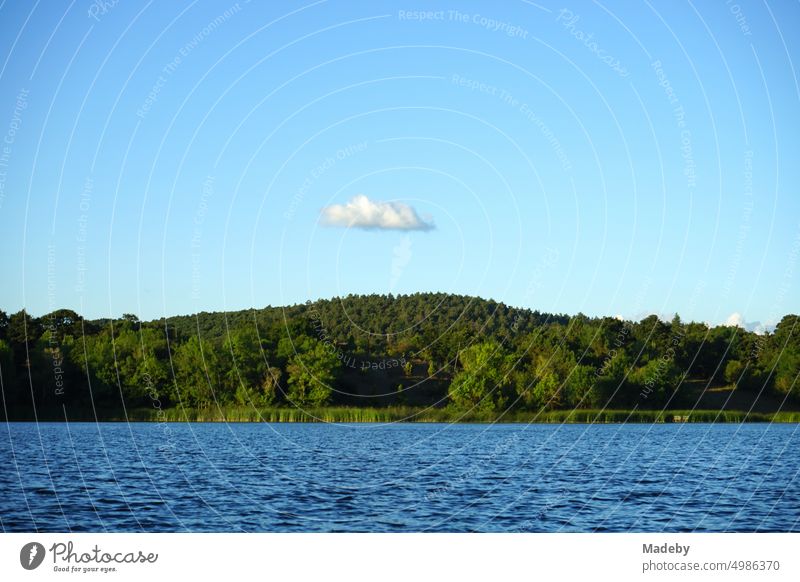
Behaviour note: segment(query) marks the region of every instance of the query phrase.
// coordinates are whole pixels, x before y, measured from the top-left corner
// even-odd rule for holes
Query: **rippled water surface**
[[[0,522],[4,531],[686,531],[800,531],[800,425],[446,425],[424,424],[369,425],[275,424],[168,424],[14,423],[0,427]]]

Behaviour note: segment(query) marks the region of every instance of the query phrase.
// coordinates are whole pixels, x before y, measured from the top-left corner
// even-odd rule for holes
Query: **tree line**
[[[265,407],[392,404],[399,403],[487,411],[510,409],[549,410],[580,408],[657,408],[674,405],[690,383],[706,387],[730,385],[742,390],[790,401],[796,398],[800,358],[798,315],[786,315],[771,333],[758,334],[736,327],[682,321],[677,315],[668,323],[653,315],[636,322],[607,317],[567,316],[514,308],[491,300],[441,293],[420,293],[409,295],[354,295],[282,307],[198,314],[144,322],[130,313],[116,319],[89,320],[66,308],[35,318],[23,310],[10,315],[0,310],[0,377],[5,407],[19,416],[35,408],[61,407],[111,409],[148,406],[205,408],[220,405]],[[392,386],[374,398],[370,386]]]

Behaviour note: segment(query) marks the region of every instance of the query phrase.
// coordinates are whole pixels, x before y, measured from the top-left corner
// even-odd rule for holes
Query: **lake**
[[[800,531],[800,424],[537,425],[359,424],[51,423],[11,423],[0,429],[0,521],[3,531],[145,531],[374,532],[395,531],[518,532],[671,531]]]

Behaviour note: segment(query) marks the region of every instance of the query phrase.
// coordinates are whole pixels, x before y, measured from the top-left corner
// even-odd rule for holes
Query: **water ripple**
[[[8,469],[0,474],[0,524],[4,531],[533,531],[797,531],[800,527],[800,466],[798,425],[495,425],[425,425],[359,426],[359,430],[342,430],[343,426],[290,424],[171,424],[167,443],[163,426],[152,424],[53,424],[13,423],[0,441],[0,458]],[[14,457],[21,473],[10,471]]]

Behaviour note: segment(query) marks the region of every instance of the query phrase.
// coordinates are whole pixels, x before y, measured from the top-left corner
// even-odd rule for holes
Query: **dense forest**
[[[749,394],[752,401],[773,402],[777,408],[797,409],[797,382],[800,366],[798,315],[786,315],[771,333],[760,335],[735,327],[681,321],[677,315],[668,323],[653,315],[639,321],[546,314],[478,298],[437,293],[350,296],[285,307],[270,307],[226,313],[204,313],[145,322],[130,314],[111,320],[87,320],[71,310],[62,309],[35,319],[23,310],[10,316],[0,310],[0,379],[7,418],[30,418],[33,410],[125,410],[144,407],[200,409],[223,406],[287,408],[335,406],[376,407],[397,405],[483,411],[587,409],[650,409],[694,407],[706,393]]]

